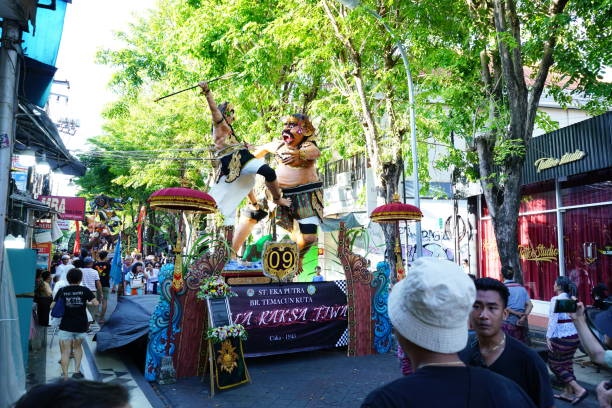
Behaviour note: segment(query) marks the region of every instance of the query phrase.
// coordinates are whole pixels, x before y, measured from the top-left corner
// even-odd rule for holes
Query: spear
[[[179,90],[170,94],[162,96],[158,98],[154,99],[154,102],[157,102],[161,100],[178,94],[187,91],[194,89],[199,87],[199,84],[194,86]],[[218,77],[212,79],[207,81],[209,83],[224,79],[228,79],[237,75],[241,75],[237,72],[232,72],[234,73],[228,73]]]

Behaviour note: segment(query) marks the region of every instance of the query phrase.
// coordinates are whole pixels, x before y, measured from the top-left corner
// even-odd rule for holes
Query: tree
[[[121,98],[108,111],[107,134],[102,137],[106,149],[127,151],[157,147],[182,146],[183,142],[204,149],[210,143],[207,116],[200,99],[193,94],[182,94],[157,104],[150,103],[153,96],[228,72],[242,72],[240,79],[228,84],[216,83],[212,90],[218,99],[236,103],[238,118],[236,128],[238,135],[251,143],[262,143],[278,137],[280,118],[290,112],[303,112],[313,117],[318,129],[319,144],[324,148],[321,163],[364,151],[367,145],[381,187],[380,194],[389,201],[395,193],[402,166],[400,145],[407,127],[405,99],[395,97],[404,93],[402,72],[394,69],[397,63],[391,39],[371,21],[352,33],[358,41],[364,42],[375,28],[376,36],[361,49],[358,58],[345,52],[328,27],[336,20],[318,2],[293,0],[256,2],[248,1],[220,5],[211,1],[187,2],[177,0],[160,4],[160,9],[139,22],[121,36],[127,45],[121,50],[106,50],[100,54],[100,61],[118,67],[113,84]],[[127,173],[117,173],[114,183],[135,187],[178,182],[176,175],[153,160],[144,164],[127,158],[122,161],[130,163]],[[390,254],[394,246],[394,234],[390,229],[387,233]],[[377,66],[384,66],[384,75],[379,76]],[[164,139],[159,138],[160,128],[165,130]],[[384,47],[385,54],[378,53],[379,45]],[[195,185],[202,189],[203,179]],[[207,162],[198,165],[209,168]],[[353,75],[354,67],[360,72]]]
[[[407,88],[395,44],[378,22],[363,13],[351,12],[332,0],[280,0],[220,2],[212,0],[169,0],[121,35],[125,48],[100,52],[100,61],[118,68],[112,84],[120,98],[108,109],[104,149],[119,153],[111,182],[129,188],[153,188],[186,182],[203,189],[210,162],[189,160],[204,156],[210,141],[208,115],[196,93],[180,95],[154,104],[153,97],[229,72],[242,73],[234,82],[218,83],[212,89],[218,99],[234,101],[238,111],[237,132],[241,139],[256,144],[278,137],[281,116],[294,111],[308,113],[314,120],[323,154],[319,164],[365,151],[375,172],[380,195],[388,202],[396,191],[404,160],[411,151],[404,138],[409,128]],[[368,0],[363,2],[383,16],[408,49],[418,91],[416,101],[419,144],[420,178],[427,182],[429,159],[427,145],[433,143],[448,146],[449,154],[436,165],[447,169],[451,164],[462,170],[460,176],[480,180],[493,220],[501,261],[520,272],[517,245],[517,222],[520,186],[520,172],[535,123],[545,124],[547,119],[536,110],[544,88],[560,102],[568,103],[573,92],[592,97],[586,108],[594,113],[610,105],[609,87],[600,81],[601,68],[610,64],[610,3],[587,0],[538,0],[518,3],[514,0],[444,0],[434,1]],[[452,146],[452,135],[466,139],[467,152]],[[395,244],[393,231],[386,229],[387,247],[392,250]],[[174,148],[201,149],[176,152]]]
[[[514,268],[518,280],[523,281],[518,252],[518,218],[520,199],[521,172],[535,123],[546,119],[537,112],[540,98],[545,89],[564,105],[571,101],[572,93],[593,98],[584,108],[595,114],[610,107],[611,97],[609,86],[601,81],[603,68],[610,63],[610,30],[609,18],[612,6],[609,2],[573,1],[564,0],[519,2],[512,0],[494,0],[489,2],[469,2],[461,20],[469,29],[469,37],[455,43],[463,45],[450,62],[471,65],[473,72],[478,60],[480,77],[474,82],[475,77],[456,87],[464,89],[477,103],[466,107],[445,99],[450,109],[450,116],[466,130],[472,121],[472,134],[464,133],[477,151],[479,176],[493,224],[501,263]],[[447,49],[453,50],[453,42],[447,42]]]

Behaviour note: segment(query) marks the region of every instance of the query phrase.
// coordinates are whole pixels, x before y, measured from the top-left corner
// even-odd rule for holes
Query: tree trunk
[[[148,243],[152,244],[156,244],[156,240],[155,238],[156,232],[152,225],[156,225],[155,211],[151,211],[150,206],[147,210],[148,223],[146,224],[145,235],[144,255],[154,254],[157,252],[157,248],[150,245],[145,245]]]
[[[523,284],[523,276],[520,261],[518,247],[518,217],[520,202],[520,173],[513,172],[505,185],[503,196],[503,201],[500,205],[494,204],[497,208],[492,219],[500,261],[502,266],[509,266],[513,268],[515,274],[514,277],[517,282]]]
[[[397,162],[386,162],[382,164],[382,171],[379,177],[378,185],[381,186],[378,190],[380,196],[384,198],[386,203],[392,202],[394,194],[397,194],[397,188],[401,174],[403,162],[400,158]],[[395,251],[396,239],[397,238],[396,233],[397,228],[396,223],[390,223],[388,224],[381,224],[386,243],[385,250],[385,261],[389,263],[391,271],[395,271],[396,265]]]

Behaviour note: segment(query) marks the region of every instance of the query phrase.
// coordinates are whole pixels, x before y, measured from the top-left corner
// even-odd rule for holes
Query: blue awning
[[[36,28],[29,33],[23,33],[23,42],[22,47],[26,56],[24,75],[22,75],[20,88],[21,96],[40,107],[44,107],[48,99],[51,88],[52,80],[56,70],[55,66],[62,36],[67,3],[61,0],[55,3],[55,10],[39,8],[36,15]]]
[[[19,96],[24,98],[40,107],[44,107],[48,98],[55,73],[57,70],[56,66],[46,64],[31,58],[25,56],[25,61],[23,73],[20,77],[19,92]]]

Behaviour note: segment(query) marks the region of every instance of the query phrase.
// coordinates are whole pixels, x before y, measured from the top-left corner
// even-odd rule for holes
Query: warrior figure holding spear
[[[206,98],[212,117],[212,121],[214,144],[214,156],[218,163],[213,185],[209,193],[216,201],[218,207],[224,218],[224,225],[234,225],[236,209],[247,194],[251,205],[257,206],[257,201],[251,191],[255,183],[255,175],[258,174],[264,177],[267,188],[270,192],[274,203],[280,206],[291,206],[291,201],[283,196],[277,180],[276,172],[261,159],[257,158],[250,153],[246,143],[239,143],[234,132],[232,125],[236,118],[234,108],[229,102],[224,102],[218,107],[209,88],[208,82],[204,81],[198,84]]]

